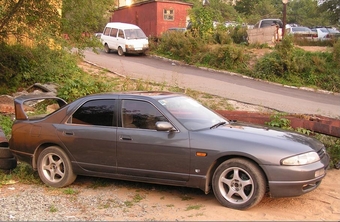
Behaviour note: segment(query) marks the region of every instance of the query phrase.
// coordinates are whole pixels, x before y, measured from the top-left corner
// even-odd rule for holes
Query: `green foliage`
[[[83,49],[86,47],[102,47],[102,45],[98,39],[94,37],[94,33],[98,32],[102,32],[105,26],[108,21],[113,9],[115,1],[113,0],[99,0],[95,1],[89,0],[63,0],[62,15],[61,23],[62,33],[67,33],[67,38],[69,42],[68,46],[76,47],[79,49]]]
[[[200,46],[204,45],[203,41],[199,38],[195,38],[194,36],[189,33],[175,32],[168,32],[164,34],[163,34],[157,44],[157,53],[159,53],[165,56],[176,59],[183,60],[189,63],[190,63],[191,57],[199,52],[200,48]]]
[[[8,138],[9,138],[11,133],[12,123],[13,125],[13,120],[8,116],[7,116],[0,114],[0,127],[3,131],[7,139]]]
[[[114,91],[115,82],[113,80],[112,82],[107,80],[107,77],[101,76],[97,76],[87,75],[82,71],[79,70],[79,72],[73,73],[75,74],[71,77],[65,80],[64,84],[58,89],[58,93],[57,95],[62,98],[69,102],[81,97],[92,94],[97,93],[103,92]]]
[[[53,82],[58,83],[71,77],[74,71],[78,70],[77,61],[77,57],[63,50],[57,49],[53,50],[43,45],[39,45],[36,47],[32,48],[21,45],[14,45],[0,44],[0,50],[1,54],[0,61],[0,80],[0,94],[8,94],[16,91],[20,87],[26,87],[38,82],[43,84],[44,83]]]
[[[253,77],[279,83],[292,85],[295,86],[308,86],[336,92],[340,92],[340,81],[339,58],[339,43],[336,43],[334,47],[333,53],[315,52],[308,52],[294,46],[292,37],[285,37],[283,41],[274,48],[273,52],[267,54],[258,60],[253,71],[249,75]]]
[[[203,39],[208,39],[206,38],[210,37],[213,32],[214,27],[213,26],[214,17],[216,14],[213,9],[209,7],[205,7],[201,6],[202,7],[198,7],[194,8],[189,12],[191,24],[191,31],[197,35],[199,37]]]
[[[338,164],[340,168],[340,138],[333,137],[321,134],[316,134],[316,138],[322,142],[325,146],[327,151],[330,156],[330,168],[335,168]]]
[[[16,168],[7,173],[0,171],[0,184],[4,184],[9,182],[10,181],[19,181],[20,183],[31,184],[42,184],[41,180],[39,178],[37,171],[33,171],[33,170],[30,165],[26,164],[28,163],[18,162],[18,164]]]
[[[60,9],[59,1],[24,0],[19,0],[15,1],[9,0],[2,0],[0,6],[0,44],[10,38],[20,43],[25,42],[37,44],[42,43],[48,44],[51,38],[56,37],[56,33],[58,33],[60,19],[60,15],[58,9]]]
[[[286,129],[291,129],[290,122],[290,120],[286,118],[282,117],[286,114],[282,113],[275,113],[275,114],[270,116],[270,122],[266,122],[266,124],[272,127],[276,127]]]

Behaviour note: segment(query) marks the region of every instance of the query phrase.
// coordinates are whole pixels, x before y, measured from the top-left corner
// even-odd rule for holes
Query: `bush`
[[[339,50],[335,47],[340,47],[335,45],[333,53],[313,52],[308,52],[294,46],[292,38],[285,38],[282,42],[275,47],[273,52],[266,55],[258,60],[253,71],[249,75],[253,77],[295,86],[307,86],[319,88],[335,92],[340,92]]]
[[[8,94],[16,91],[20,87],[26,87],[35,83],[60,82],[71,77],[74,71],[78,69],[77,62],[77,57],[61,49],[52,50],[45,46],[40,45],[34,48],[32,48],[20,45],[7,45],[3,43],[0,46],[1,57],[0,58],[0,74],[0,94]]]

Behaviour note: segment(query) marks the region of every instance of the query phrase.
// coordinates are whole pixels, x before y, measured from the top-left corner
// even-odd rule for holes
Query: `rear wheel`
[[[47,148],[42,151],[38,158],[38,172],[41,179],[44,183],[50,186],[55,187],[63,187],[68,185],[74,182],[76,178],[76,176],[73,171],[70,160],[69,159],[64,151],[58,147],[52,146]]]
[[[220,203],[224,206],[230,208],[242,210],[247,209],[254,206],[259,203],[262,199],[265,193],[266,189],[266,182],[265,177],[263,173],[256,164],[247,160],[240,158],[234,158],[226,161],[221,164],[216,170],[213,176],[212,185],[215,196]]]
[[[104,46],[104,50],[106,53],[110,53],[111,50],[110,49],[107,43],[106,42]]]
[[[123,56],[124,54],[123,50],[121,46],[119,46],[118,49],[118,54],[119,56]]]

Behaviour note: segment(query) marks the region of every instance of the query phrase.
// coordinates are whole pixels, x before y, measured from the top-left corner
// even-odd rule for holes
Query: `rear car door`
[[[87,170],[101,172],[116,173],[116,143],[117,121],[116,100],[112,99],[98,99],[96,100],[91,100],[86,102],[75,111],[66,124],[58,124],[56,125],[58,136],[65,146],[73,156],[78,164],[83,168]]]
[[[121,126],[117,130],[117,173],[127,176],[132,176],[140,178],[148,178],[148,180],[165,181],[171,181],[175,183],[183,183],[189,179],[190,153],[188,132],[182,132],[178,131],[172,132],[159,131],[155,130],[155,123],[158,121],[168,121],[168,118],[161,113],[151,102],[147,101],[128,99],[121,100],[120,114],[121,118]]]

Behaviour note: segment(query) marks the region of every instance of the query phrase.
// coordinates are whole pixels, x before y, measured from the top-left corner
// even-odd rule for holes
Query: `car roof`
[[[139,29],[141,28],[136,25],[127,23],[117,22],[109,22],[111,23],[107,23],[106,27],[114,28],[125,29]]]

